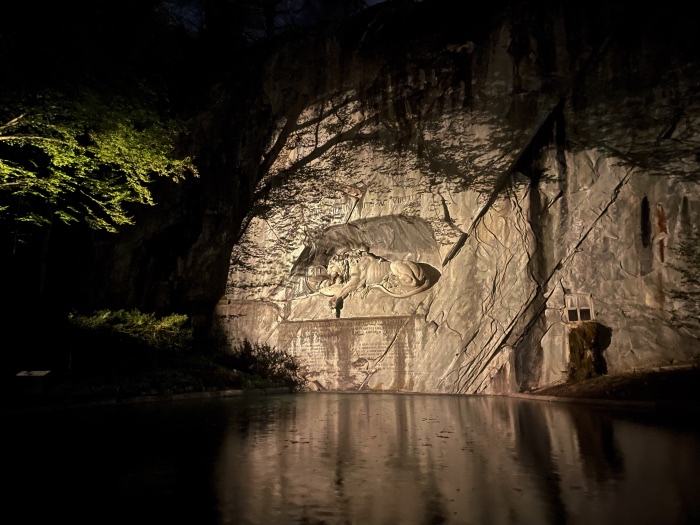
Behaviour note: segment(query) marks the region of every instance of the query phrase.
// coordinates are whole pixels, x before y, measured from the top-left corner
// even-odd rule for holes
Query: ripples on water
[[[605,524],[664,525],[700,523],[700,432],[696,425],[586,407],[501,397],[421,395],[308,393],[295,395],[253,396],[84,409],[10,416],[10,444],[5,453],[5,479],[10,480],[8,516],[18,511],[28,518],[14,523],[41,523],[66,519],[69,523],[311,524],[403,525],[444,524]]]

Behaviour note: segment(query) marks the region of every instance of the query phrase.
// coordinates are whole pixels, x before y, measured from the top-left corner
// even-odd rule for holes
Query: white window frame
[[[569,294],[565,294],[565,318],[568,323],[573,323],[591,321],[595,319],[592,297],[590,293],[571,293]]]

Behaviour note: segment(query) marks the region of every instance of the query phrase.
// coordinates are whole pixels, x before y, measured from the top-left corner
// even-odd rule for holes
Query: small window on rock
[[[567,322],[589,321],[594,318],[593,306],[591,296],[590,294],[582,293],[578,293],[574,294],[565,294],[565,302],[567,313]]]

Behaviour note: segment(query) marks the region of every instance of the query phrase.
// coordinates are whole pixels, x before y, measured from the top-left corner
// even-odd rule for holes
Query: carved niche
[[[392,299],[405,299],[429,290],[439,279],[440,273],[435,267],[439,260],[439,248],[428,224],[423,219],[400,216],[384,216],[331,227],[316,238],[311,240],[292,269],[292,279],[300,282],[301,295],[323,297],[327,306],[339,317],[346,299],[365,300],[373,289]]]

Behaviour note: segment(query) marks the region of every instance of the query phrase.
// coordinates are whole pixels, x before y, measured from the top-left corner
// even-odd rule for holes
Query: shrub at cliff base
[[[116,373],[131,372],[146,368],[153,368],[165,360],[183,356],[193,351],[193,333],[186,315],[174,314],[162,317],[134,310],[101,310],[91,315],[69,315],[69,324],[71,328],[73,344],[70,371],[77,374],[107,371]]]
[[[245,343],[231,353],[214,350],[195,350],[192,327],[188,315],[174,314],[161,317],[135,310],[102,310],[90,315],[70,315],[69,320],[69,352],[66,378],[56,390],[59,394],[75,396],[133,396],[221,389],[246,389],[284,387],[292,391],[300,390],[304,382],[297,374],[299,366],[294,357],[267,345]]]
[[[568,374],[569,381],[580,381],[608,373],[603,353],[605,346],[605,328],[595,322],[583,322],[571,328],[569,335],[569,346],[570,358]]]
[[[252,343],[246,339],[230,353],[222,353],[217,357],[217,361],[226,366],[244,373],[244,388],[266,388],[283,386],[293,391],[300,391],[306,384],[306,380],[300,376],[300,364],[295,356],[284,350],[280,350],[265,344],[257,343]]]

